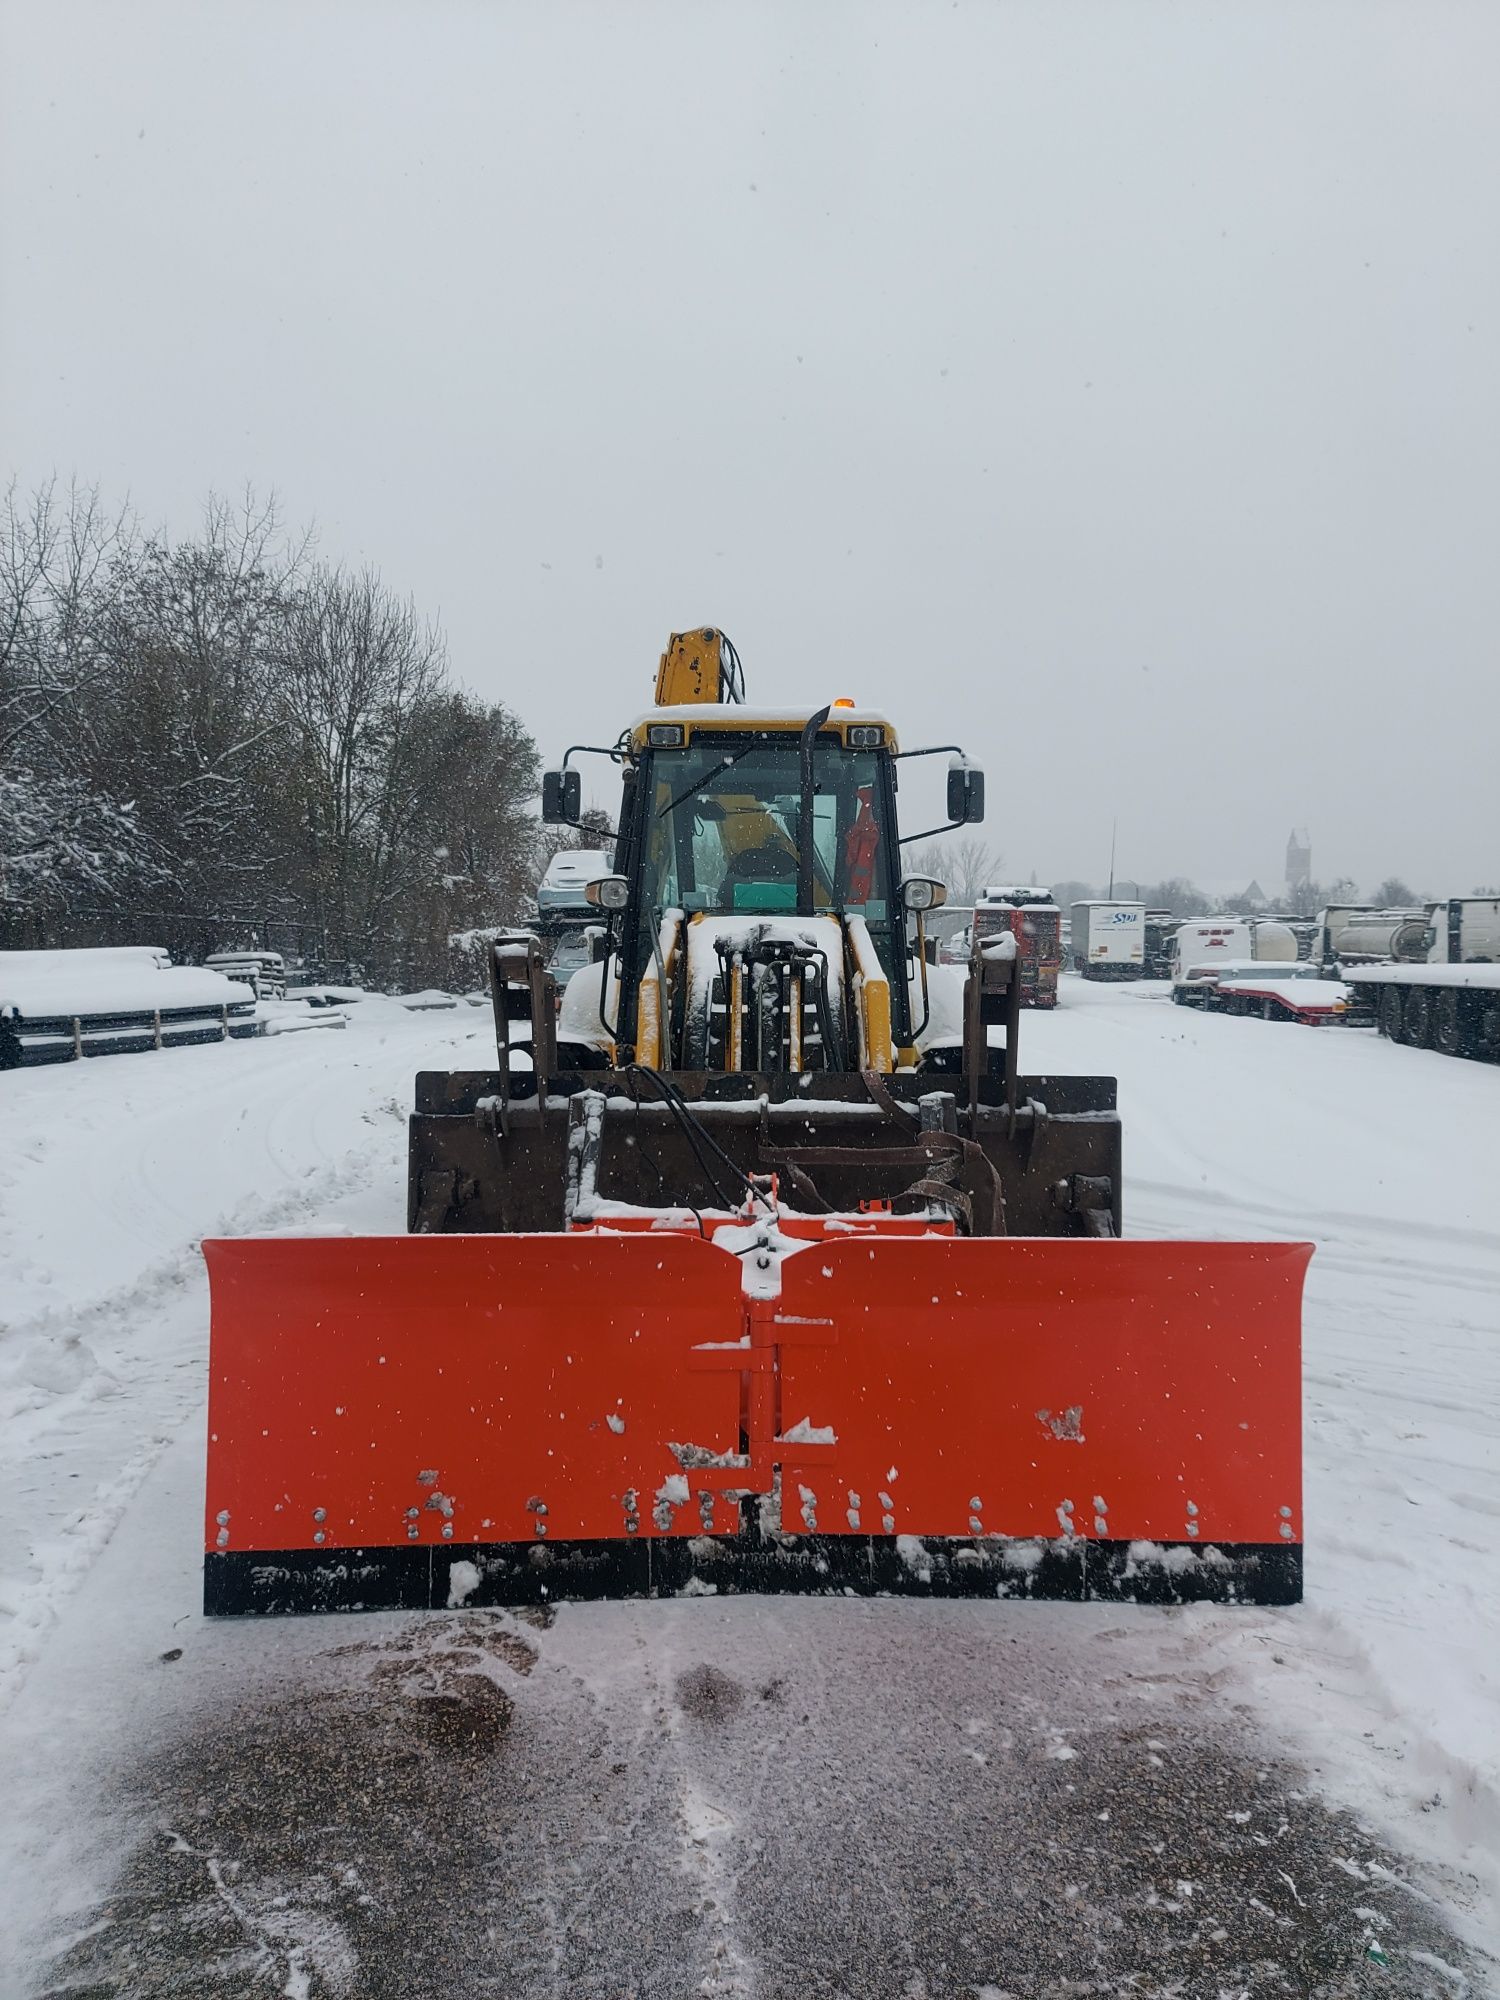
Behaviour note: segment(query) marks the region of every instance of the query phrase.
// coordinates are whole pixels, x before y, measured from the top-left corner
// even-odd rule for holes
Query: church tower
[[[1293,829],[1288,838],[1286,854],[1286,884],[1289,891],[1294,892],[1306,885],[1311,880],[1311,850],[1309,836],[1306,829]]]

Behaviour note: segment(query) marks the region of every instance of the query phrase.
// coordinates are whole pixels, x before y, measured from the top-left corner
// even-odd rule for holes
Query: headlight
[[[901,884],[901,898],[904,908],[910,911],[924,911],[941,906],[947,900],[946,886],[932,878],[909,878]]]
[[[624,876],[609,876],[590,881],[585,891],[586,900],[596,907],[612,910],[624,909],[629,899],[629,884]]]
[[[685,739],[684,727],[679,724],[649,724],[647,730],[647,740],[649,745],[657,748],[682,747]]]

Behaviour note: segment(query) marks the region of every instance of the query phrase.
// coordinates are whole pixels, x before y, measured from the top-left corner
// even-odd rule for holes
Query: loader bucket
[[[805,1217],[800,1233],[768,1232],[765,1252],[745,1255],[743,1228],[711,1241],[665,1229],[582,1230],[566,1235],[247,1239],[206,1243],[213,1299],[204,1608],[218,1614],[498,1603],[756,1590],[1286,1603],[1301,1597],[1300,1296],[1310,1245],[958,1237],[887,1217],[885,1227]]]

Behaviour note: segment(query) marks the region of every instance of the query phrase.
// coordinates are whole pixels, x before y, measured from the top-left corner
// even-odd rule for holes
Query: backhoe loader
[[[985,779],[956,746],[901,748],[888,718],[843,698],[812,710],[748,706],[735,650],[714,627],[672,636],[650,711],[601,751],[621,774],[613,873],[590,882],[592,958],[558,996],[534,935],[503,934],[490,953],[498,1059],[491,1070],[417,1077],[406,1237],[228,1239],[205,1244],[213,1291],[204,1604],[210,1613],[287,1612],[764,1591],[1286,1603],[1301,1597],[1300,1303],[1307,1244],[1121,1240],[1121,1143],[1114,1079],[1021,1071],[1014,939],[978,938],[967,966],[940,965],[924,929],[945,888],[902,871],[897,783],[907,759],[946,756],[948,824],[982,817]],[[579,825],[581,745],[544,781],[544,819]]]

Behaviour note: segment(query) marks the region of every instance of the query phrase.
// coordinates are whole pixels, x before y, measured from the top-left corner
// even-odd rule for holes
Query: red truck
[[[1008,931],[1016,937],[1022,1007],[1051,1008],[1057,1004],[1058,977],[1061,965],[1061,912],[1048,889],[1027,885],[987,887],[975,904],[972,933],[976,942]]]

